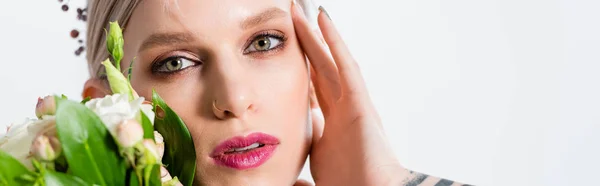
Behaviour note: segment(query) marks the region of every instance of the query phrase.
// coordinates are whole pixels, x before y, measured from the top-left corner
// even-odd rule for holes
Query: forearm
[[[405,175],[401,181],[400,186],[469,186],[471,185],[459,183],[451,180],[440,178],[413,171],[407,169]]]

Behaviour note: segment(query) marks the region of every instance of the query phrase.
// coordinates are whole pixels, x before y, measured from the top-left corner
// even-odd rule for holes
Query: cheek
[[[260,100],[258,100],[259,108],[257,115],[266,123],[270,124],[269,128],[272,128],[289,137],[294,135],[296,140],[300,137],[301,133],[297,131],[305,131],[307,122],[308,98],[308,83],[309,85],[308,71],[303,58],[299,57],[294,61],[270,61],[276,63],[285,63],[286,65],[273,71],[262,73],[261,79],[254,80],[259,83],[255,84],[258,96]]]
[[[271,63],[282,63],[277,68],[273,68],[261,73],[260,79],[255,80],[255,86],[261,100],[266,107],[273,107],[277,109],[288,108],[296,108],[304,106],[308,100],[308,85],[309,81],[308,76],[308,72],[304,60],[293,60],[293,61],[281,59],[278,61],[271,61]],[[294,59],[303,59],[299,57]]]
[[[150,79],[148,79],[148,76],[142,75],[141,76],[142,70],[138,68],[134,68],[130,76],[130,80],[131,84],[134,89],[138,94],[139,95],[146,98],[146,100],[151,100],[153,87],[152,83]]]
[[[140,96],[145,97],[146,100],[151,100],[153,90],[157,92],[160,97],[167,103],[169,107],[175,111],[179,117],[183,119],[191,132],[199,130],[194,128],[199,125],[193,125],[195,120],[200,114],[209,114],[203,111],[206,106],[201,104],[204,103],[202,94],[198,94],[203,90],[203,84],[200,83],[198,78],[193,78],[196,76],[183,76],[175,81],[165,81],[154,78],[146,72],[142,70],[137,71],[134,69],[131,78],[132,86]]]

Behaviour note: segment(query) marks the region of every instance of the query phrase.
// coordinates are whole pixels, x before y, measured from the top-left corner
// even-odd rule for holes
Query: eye
[[[282,38],[278,36],[266,35],[263,35],[256,37],[245,50],[245,53],[248,53],[266,51],[271,50],[281,45],[283,40]]]
[[[180,71],[193,66],[200,64],[199,62],[195,62],[186,58],[178,56],[174,56],[172,57],[166,58],[166,59],[157,63],[154,68],[153,68],[155,72],[170,73]]]

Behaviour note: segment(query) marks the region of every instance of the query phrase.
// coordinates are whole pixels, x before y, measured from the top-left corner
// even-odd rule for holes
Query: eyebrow
[[[156,33],[151,35],[146,39],[143,42],[140,48],[140,51],[158,46],[167,45],[174,45],[180,43],[185,43],[189,42],[195,38],[190,34],[188,33],[179,32],[181,33]]]
[[[141,51],[158,46],[169,45],[174,45],[180,43],[184,43],[189,42],[195,38],[190,33],[178,32],[176,33],[156,33],[151,35],[145,39],[140,47],[139,51]],[[254,15],[253,15],[243,20],[240,26],[243,29],[248,29],[265,23],[273,19],[277,18],[286,17],[287,13],[279,8],[273,7]]]
[[[242,22],[240,26],[242,29],[246,29],[257,26],[261,24],[263,24],[273,19],[277,18],[286,17],[288,14],[284,11],[282,9],[275,7],[273,7],[254,15],[247,18]]]

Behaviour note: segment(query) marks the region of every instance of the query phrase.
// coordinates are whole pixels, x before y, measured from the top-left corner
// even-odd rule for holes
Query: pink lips
[[[241,170],[253,168],[260,166],[269,159],[280,142],[276,137],[262,133],[252,133],[245,137],[240,136],[231,138],[218,145],[212,152],[211,156],[217,164]],[[257,145],[254,143],[259,143],[258,147],[247,149],[246,148]]]

